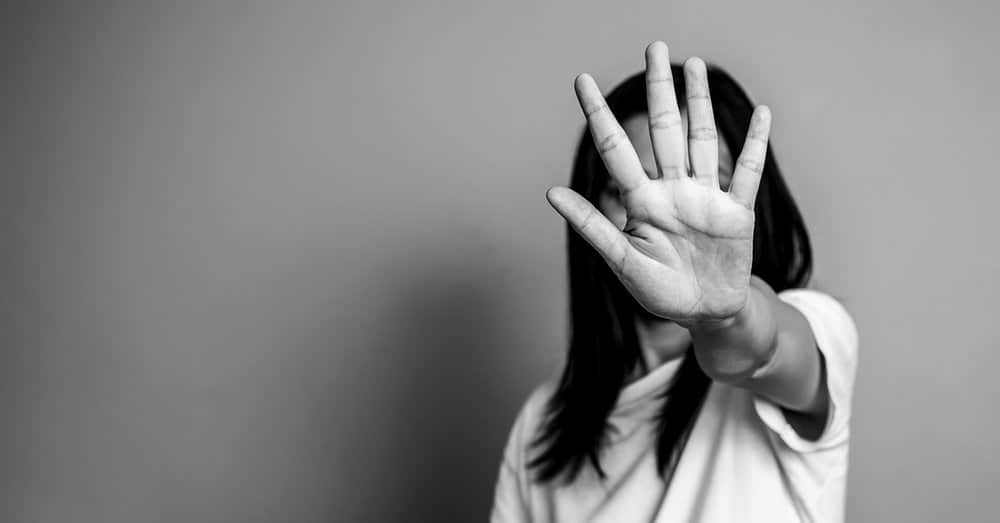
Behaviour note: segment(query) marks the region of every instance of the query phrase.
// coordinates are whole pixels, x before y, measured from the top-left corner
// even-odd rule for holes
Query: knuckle
[[[673,85],[674,81],[672,76],[668,74],[662,75],[664,74],[658,75],[652,74],[647,76],[646,81],[647,85],[666,84]]]
[[[628,139],[623,131],[617,131],[609,134],[600,139],[598,143],[598,148],[601,153],[609,152],[625,142]]]
[[[716,129],[712,127],[694,127],[689,130],[689,139],[696,141],[714,141],[718,139],[718,137]]]
[[[616,261],[617,269],[619,274],[623,274],[627,271],[626,267],[628,260],[628,250],[624,249],[620,249],[620,251],[616,257]]]
[[[680,111],[669,109],[650,115],[650,126],[655,129],[669,129],[679,127],[682,122]]]
[[[761,173],[763,169],[763,162],[754,159],[742,158],[738,161],[738,165],[757,174]]]
[[[592,210],[588,210],[581,223],[579,228],[582,235],[592,226],[592,222],[595,217],[595,211],[591,209]]]
[[[607,105],[602,101],[598,102],[593,102],[585,104],[583,109],[586,116],[589,118],[607,108]]]
[[[681,165],[668,165],[660,167],[664,177],[669,178],[676,178],[687,177],[687,171],[685,167]]]

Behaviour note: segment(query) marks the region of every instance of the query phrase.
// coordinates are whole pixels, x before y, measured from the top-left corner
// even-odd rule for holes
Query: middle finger
[[[718,139],[709,90],[705,63],[699,58],[687,59],[684,66],[687,96],[689,125],[688,136],[690,160],[695,180],[717,189],[719,188],[718,171]]]
[[[657,40],[646,48],[646,84],[649,119],[649,129],[653,152],[660,175],[666,179],[675,179],[687,176],[685,143],[682,125],[682,117],[678,107],[667,45]]]

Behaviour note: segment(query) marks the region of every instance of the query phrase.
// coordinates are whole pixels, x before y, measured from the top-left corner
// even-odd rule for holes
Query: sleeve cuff
[[[853,322],[844,308],[830,296],[811,289],[793,289],[779,293],[779,298],[800,310],[809,323],[824,363],[829,404],[826,422],[819,438],[815,440],[808,440],[799,435],[787,420],[781,407],[768,399],[757,395],[753,397],[754,408],[762,422],[789,448],[804,453],[826,449],[845,444],[849,438],[850,405],[857,359],[857,333]]]

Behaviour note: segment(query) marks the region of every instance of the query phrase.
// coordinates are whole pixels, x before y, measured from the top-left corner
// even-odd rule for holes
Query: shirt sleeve
[[[778,293],[779,298],[799,310],[808,321],[825,367],[829,404],[828,415],[824,429],[818,439],[812,441],[801,437],[787,421],[780,406],[759,395],[753,395],[753,407],[765,427],[770,445],[782,472],[786,484],[795,501],[797,510],[803,521],[843,521],[848,460],[852,393],[858,360],[858,335],[854,322],[843,306],[829,295],[810,289],[794,289]]]
[[[787,448],[800,453],[807,453],[848,445],[852,395],[858,361],[858,336],[855,324],[845,308],[834,298],[822,292],[810,289],[789,289],[778,294],[779,299],[799,310],[808,321],[824,363],[826,375],[826,383],[830,399],[827,420],[820,437],[815,440],[808,440],[800,436],[788,422],[779,406],[763,396],[754,396],[754,407],[760,419],[780,440]]]

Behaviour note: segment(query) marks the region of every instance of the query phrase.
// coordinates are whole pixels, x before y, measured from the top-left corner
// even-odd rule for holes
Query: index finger
[[[622,127],[611,112],[592,77],[587,74],[582,74],[575,80],[575,87],[580,105],[588,121],[594,142],[611,176],[620,184],[624,196],[648,180],[635,150]]]

